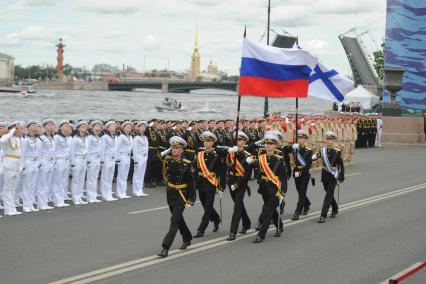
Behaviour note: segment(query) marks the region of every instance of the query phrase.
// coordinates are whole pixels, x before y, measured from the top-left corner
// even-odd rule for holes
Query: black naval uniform
[[[254,162],[252,166],[258,167],[260,171],[260,175],[258,180],[259,186],[259,191],[264,199],[264,203],[259,220],[261,220],[260,229],[255,242],[260,242],[264,240],[272,218],[277,228],[275,236],[280,236],[283,229],[283,224],[276,209],[279,205],[280,196],[284,196],[286,192],[285,184],[286,182],[286,172],[283,157],[275,154],[273,155],[261,154],[256,162]],[[267,177],[266,171],[261,164],[260,160],[263,155],[266,155],[267,162],[274,175],[278,178],[281,184],[279,188]]]
[[[167,250],[171,247],[177,232],[179,230],[182,236],[184,244],[189,244],[192,239],[192,235],[184,220],[183,213],[186,204],[193,205],[195,198],[193,171],[192,165],[190,161],[185,159],[175,159],[168,155],[163,162],[163,170],[164,178],[167,183],[167,202],[172,215],[169,230],[163,240],[162,247]]]
[[[202,237],[210,221],[214,222],[214,233],[218,230],[221,220],[219,215],[215,209],[214,206],[215,195],[218,190],[223,191],[226,185],[226,176],[225,167],[223,163],[222,153],[219,151],[213,150],[207,153],[203,150],[198,153],[194,162],[195,174],[198,179],[196,182],[196,189],[198,189],[199,197],[204,209],[204,213],[202,217],[201,222],[197,230],[195,237]],[[204,153],[204,161],[209,174],[210,174],[217,180],[218,184],[216,186],[210,182],[202,171],[199,157],[201,153]]]
[[[191,161],[193,161],[195,158],[196,146],[196,135],[195,131],[186,130],[185,133],[183,133],[181,137],[187,142],[187,146],[185,150],[185,158]]]
[[[235,142],[235,140],[233,138],[233,134],[232,130],[228,130],[226,128],[224,133],[225,135],[225,146],[231,147],[234,146]]]
[[[246,163],[246,159],[252,155],[246,151],[237,151],[234,155],[228,154],[226,158],[226,162],[228,170],[228,185],[230,189],[230,194],[234,202],[234,206],[233,213],[231,221],[230,234],[231,234],[228,240],[234,240],[239,226],[240,220],[242,220],[242,229],[240,233],[245,233],[251,226],[251,221],[247,213],[246,209],[244,205],[244,197],[246,190],[250,196],[250,189],[248,186],[248,182],[251,175],[252,170],[250,166]],[[237,160],[242,167],[240,172],[234,165],[236,155]],[[231,185],[235,186],[235,190],[231,189]]]
[[[311,203],[307,196],[307,190],[309,183],[311,175],[310,170],[312,163],[312,155],[313,153],[311,149],[305,147],[295,150],[294,151],[294,156],[295,166],[293,169],[293,175],[295,182],[296,187],[298,194],[298,202],[296,207],[295,214],[301,215],[303,209],[303,214],[306,215],[310,208]],[[302,158],[305,162],[305,166],[303,166],[297,157],[297,152],[299,152]],[[299,177],[296,177],[295,174],[297,172],[299,173]]]
[[[160,163],[159,152],[159,139],[157,131],[152,127],[147,127],[146,133],[148,140],[149,145],[148,154],[147,166],[145,179],[146,181],[146,187],[155,187],[155,182],[158,181],[156,175],[158,171]]]
[[[327,168],[324,159],[322,168],[321,179],[325,192],[326,192],[321,213],[321,217],[325,219],[329,209],[331,205],[332,209],[332,213],[331,216],[333,219],[338,212],[338,205],[334,197],[334,193],[337,182],[344,182],[344,164],[341,158],[341,151],[335,148],[330,148],[332,149],[327,149],[327,156],[331,166],[332,166],[333,170],[337,170],[338,174],[337,178],[330,173]],[[322,150],[317,154],[317,158],[322,158]]]

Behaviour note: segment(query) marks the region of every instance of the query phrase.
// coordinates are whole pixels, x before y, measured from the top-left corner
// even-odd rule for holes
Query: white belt
[[[25,157],[25,160],[28,161],[37,161],[38,159],[38,157]]]
[[[87,155],[75,155],[75,158],[80,159],[87,159]]]
[[[56,157],[56,160],[67,160],[70,158],[68,157]]]
[[[130,153],[126,152],[120,152],[119,155],[122,156],[122,155],[125,156],[130,156]]]
[[[51,156],[41,156],[41,160],[48,160],[53,161],[54,158]]]

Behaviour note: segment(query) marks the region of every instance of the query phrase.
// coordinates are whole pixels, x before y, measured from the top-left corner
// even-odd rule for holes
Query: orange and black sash
[[[275,175],[273,171],[270,167],[267,161],[267,155],[265,154],[263,154],[259,156],[259,162],[261,167],[265,173],[269,181],[270,181],[275,185],[276,185],[278,189],[276,195],[277,197],[281,197],[282,196],[281,191],[281,182],[277,176]]]
[[[197,159],[202,172],[204,176],[205,177],[206,177],[209,182],[216,187],[219,185],[219,182],[215,175],[209,171],[204,158],[205,151],[200,151],[197,155]]]
[[[235,168],[236,170],[238,175],[239,175],[243,177],[245,175],[245,171],[244,167],[243,167],[238,159],[236,159],[235,154],[236,153],[230,153],[228,157],[229,157],[228,165],[231,166],[235,165],[234,164],[235,158],[236,160]]]

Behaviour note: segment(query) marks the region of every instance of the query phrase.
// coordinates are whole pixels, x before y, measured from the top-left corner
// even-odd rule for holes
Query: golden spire
[[[194,51],[198,51],[198,15],[197,13],[196,21],[196,25],[195,38],[195,42]]]

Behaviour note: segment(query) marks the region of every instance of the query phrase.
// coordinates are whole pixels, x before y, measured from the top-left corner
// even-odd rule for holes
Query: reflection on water
[[[166,94],[155,92],[121,92],[99,91],[41,91],[28,97],[22,97],[18,94],[0,93],[0,120],[22,120],[51,118],[56,120],[67,119],[100,119],[104,120],[111,119],[135,119],[146,120],[154,118],[161,119],[185,119],[189,120],[205,118],[211,119],[232,118],[236,117],[237,99],[236,94],[232,92],[213,90],[201,90],[188,94]],[[242,97],[241,110],[241,116],[249,118],[263,116],[264,99],[255,97]],[[330,102],[312,98],[299,100],[299,111],[306,113],[322,113],[332,107]],[[269,111],[287,113],[295,111],[295,99],[269,99]],[[154,107],[161,104],[162,99],[167,96],[182,102],[183,112],[157,112]]]

